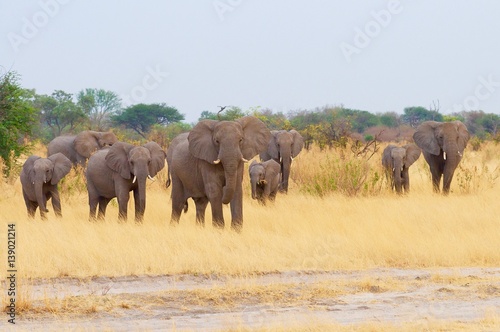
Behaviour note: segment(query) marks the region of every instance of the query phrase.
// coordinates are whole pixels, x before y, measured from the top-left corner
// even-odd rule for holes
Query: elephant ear
[[[277,159],[279,158],[279,151],[278,146],[276,141],[278,134],[279,136],[280,131],[274,130],[270,132],[271,136],[268,142],[267,151],[263,152],[262,155],[266,154],[271,157],[269,158],[263,158],[261,157],[262,160],[269,160],[270,158]]]
[[[457,120],[458,121],[454,121],[454,124],[456,124],[458,133],[458,146],[460,153],[464,153],[463,152],[470,138],[470,135],[466,127],[462,122]]]
[[[143,145],[146,148],[150,151],[151,157],[151,162],[149,166],[149,176],[154,177],[160,170],[164,168],[165,164],[166,153],[164,151],[156,142],[151,141]]]
[[[441,128],[442,124],[441,122],[431,121],[426,121],[419,125],[416,131],[413,136],[413,138],[417,146],[423,150],[434,155],[439,155],[441,148],[436,138],[435,132]]]
[[[406,154],[405,165],[406,168],[410,167],[419,158],[421,154],[421,151],[419,147],[414,144],[409,144],[404,146],[406,150]]]
[[[115,172],[119,173],[122,178],[127,179],[131,179],[131,172],[128,157],[130,151],[134,146],[130,144],[123,142],[115,142],[109,149],[107,154],[105,158],[106,165]]]
[[[62,178],[68,174],[71,168],[72,164],[70,160],[64,155],[61,153],[57,153],[48,157],[48,159],[52,161],[54,165],[54,167],[51,182],[52,185],[56,185]]]
[[[271,134],[265,123],[255,117],[251,116],[247,116],[236,120],[242,127],[244,136],[243,139],[243,143],[241,148],[243,157],[246,159],[250,159],[252,158],[261,152],[265,151],[268,146],[269,142],[271,138]]]
[[[74,142],[74,146],[77,153],[84,157],[89,158],[93,152],[99,149],[98,141],[100,133],[93,131],[83,131],[76,136]]]
[[[202,120],[190,131],[188,136],[189,146],[189,150],[191,154],[197,158],[202,159],[208,162],[213,164],[213,161],[217,160],[218,156],[218,152],[212,137],[214,128],[218,121],[212,120]]]
[[[249,171],[251,171],[251,170],[254,166],[258,164],[257,161],[253,160],[249,166]]]
[[[304,144],[304,140],[300,133],[295,130],[290,130],[290,134],[291,133],[293,137],[293,141],[292,156],[294,158],[300,153],[302,149]]]
[[[391,155],[393,149],[398,147],[394,145],[389,145],[384,149],[382,159],[382,165],[386,168],[394,168],[393,161],[393,159]]]
[[[263,163],[266,173],[265,178],[268,183],[271,183],[272,179],[273,179],[280,173],[281,169],[281,167],[279,163],[278,163],[274,160],[270,160],[268,161]]]
[[[26,161],[23,166],[23,172],[27,175],[30,182],[31,183],[33,183],[35,180],[34,164],[36,160],[40,159],[41,157],[35,155],[31,155]]]

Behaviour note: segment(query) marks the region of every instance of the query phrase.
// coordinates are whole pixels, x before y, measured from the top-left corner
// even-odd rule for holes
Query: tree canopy
[[[130,106],[125,109],[118,114],[113,116],[112,119],[113,123],[117,125],[122,125],[136,132],[144,138],[147,138],[147,135],[150,131],[153,124],[166,125],[184,120],[184,115],[180,114],[176,108],[163,104],[138,104]]]
[[[115,92],[98,89],[86,88],[88,89],[80,91],[77,96],[77,105],[82,108],[83,112],[87,115],[89,123],[89,129],[100,131],[104,131],[108,130],[111,124],[111,117],[121,109],[121,100]]]
[[[4,162],[3,172],[5,176],[9,175],[17,157],[26,152],[27,148],[22,139],[27,135],[31,134],[33,127],[36,122],[36,111],[30,100],[31,96],[28,91],[21,88],[18,82],[19,78],[18,74],[14,72],[8,72],[0,77],[0,157]]]

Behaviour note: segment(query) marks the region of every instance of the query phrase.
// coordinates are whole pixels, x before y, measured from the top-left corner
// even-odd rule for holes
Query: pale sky
[[[500,113],[500,0],[442,0],[396,1],[362,0],[358,1],[336,0],[158,0],[133,1],[57,0],[21,1],[0,0],[0,71],[15,70],[22,76],[21,86],[34,89],[41,94],[51,94],[55,89],[75,93],[85,88],[101,88],[115,92],[122,97],[124,104],[163,102],[175,107],[186,116],[186,122],[196,122],[203,110],[215,112],[218,105],[234,105],[246,110],[252,107],[269,108],[276,112],[336,105],[369,111],[373,113],[391,111],[401,113],[406,106],[430,106],[433,101],[439,101],[441,113],[446,114],[452,111],[480,109],[488,113]]]

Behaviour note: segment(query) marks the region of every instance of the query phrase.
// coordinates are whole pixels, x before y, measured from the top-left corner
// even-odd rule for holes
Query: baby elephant
[[[420,157],[421,151],[415,144],[409,144],[402,147],[391,145],[387,146],[384,150],[382,160],[382,164],[386,171],[386,176],[391,185],[392,190],[395,188],[397,193],[399,194],[403,193],[403,188],[406,194],[410,189],[409,176],[408,171],[410,166]]]
[[[277,193],[280,181],[280,164],[272,159],[267,161],[258,163],[254,160],[249,167],[249,171],[252,193],[252,199],[258,200],[261,204],[265,205],[267,199],[274,201]]]
[[[40,210],[41,219],[46,219],[45,213],[49,212],[46,206],[48,200],[52,199],[52,203],[56,216],[62,217],[60,199],[57,186],[60,180],[69,173],[72,165],[71,161],[61,153],[57,153],[47,158],[43,158],[34,155],[29,157],[24,164],[20,177],[23,195],[27,209],[28,215],[33,218],[38,206]]]

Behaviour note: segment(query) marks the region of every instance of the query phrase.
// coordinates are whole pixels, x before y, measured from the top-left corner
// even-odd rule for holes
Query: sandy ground
[[[82,280],[70,278],[48,279],[38,279],[30,281],[29,289],[31,308],[17,316],[16,330],[108,330],[118,331],[141,330],[197,330],[201,331],[233,329],[243,327],[251,329],[270,326],[287,327],[317,323],[359,324],[373,321],[393,323],[406,322],[419,322],[424,330],[429,320],[473,321],[484,317],[486,313],[500,315],[500,268],[454,268],[437,270],[377,269],[361,271],[318,272],[312,271],[273,273],[256,276],[242,277],[178,275],[172,276],[136,276],[112,278],[99,277]],[[0,329],[10,326],[2,319]],[[236,291],[232,293],[220,291],[228,288]],[[336,292],[328,292],[328,288],[336,288]]]

